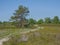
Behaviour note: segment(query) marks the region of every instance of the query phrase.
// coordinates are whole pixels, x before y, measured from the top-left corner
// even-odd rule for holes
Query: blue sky
[[[0,21],[8,21],[15,11],[17,8],[18,10],[18,6],[21,5],[28,7],[30,11],[29,16],[29,18],[33,18],[37,20],[38,19],[42,18],[49,17],[53,18],[55,16],[59,16],[60,18],[60,0],[0,0]]]

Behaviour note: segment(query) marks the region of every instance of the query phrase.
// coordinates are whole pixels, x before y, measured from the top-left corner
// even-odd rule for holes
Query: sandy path
[[[8,41],[9,40],[9,36],[12,35],[12,34],[9,35],[8,36],[6,36],[6,38],[0,39],[0,45],[3,45],[3,42]],[[41,29],[44,29],[44,27],[42,27],[43,28],[39,27],[35,29],[32,29],[28,31],[21,32],[21,34],[24,34],[24,33],[29,33],[29,32],[32,32],[37,30],[41,28]],[[13,34],[14,34],[14,33]]]
[[[3,42],[10,40],[9,39],[7,36],[6,38],[0,39],[0,45],[3,45]]]
[[[22,34],[32,32],[36,31],[40,29],[44,29],[44,27],[37,27],[39,28],[31,29],[23,32],[19,32]]]

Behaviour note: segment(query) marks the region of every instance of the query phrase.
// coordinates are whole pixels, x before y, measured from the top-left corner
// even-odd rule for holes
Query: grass
[[[31,29],[27,28],[23,28],[25,29],[20,28],[17,28],[13,29],[0,29],[0,39],[5,37],[11,34],[12,35],[19,34],[21,32],[27,31]]]
[[[20,34],[21,31],[22,31],[22,29],[13,29],[13,30],[9,30],[9,31],[5,30],[6,32],[4,32],[1,34],[3,36],[2,34],[8,35],[7,34],[15,33],[14,35],[11,36],[11,39],[8,41],[7,42],[4,42],[4,45],[60,45],[59,41],[60,42],[60,37],[59,36],[60,36],[60,27],[59,26],[43,26],[44,27],[44,29],[39,29],[40,30],[34,31],[34,32],[30,32],[25,34]],[[28,37],[28,40],[27,41],[18,41],[19,39],[21,39],[22,35],[28,36],[26,38]],[[27,30],[23,30],[23,31],[27,31]],[[17,34],[16,32],[18,32]],[[29,30],[29,29],[28,29]],[[11,32],[10,31],[11,31]]]

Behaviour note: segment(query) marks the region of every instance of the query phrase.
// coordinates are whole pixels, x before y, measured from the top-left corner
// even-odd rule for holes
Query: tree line
[[[38,20],[38,22],[36,23],[40,24],[44,24],[42,23],[47,24],[60,24],[60,20],[58,16],[54,16],[54,18],[52,19],[49,17],[44,18],[46,19],[42,19]]]
[[[58,16],[54,16],[54,18],[52,19],[49,17],[47,17],[43,19],[39,19],[38,21],[32,18],[27,19],[26,17],[29,16],[29,12],[30,12],[28,8],[24,6],[20,5],[16,11],[15,9],[15,11],[11,17],[10,21],[6,22],[7,21],[1,22],[0,20],[0,25],[3,25],[1,24],[5,25],[9,24],[7,25],[13,25],[17,27],[26,27],[36,24],[60,24],[60,20]]]

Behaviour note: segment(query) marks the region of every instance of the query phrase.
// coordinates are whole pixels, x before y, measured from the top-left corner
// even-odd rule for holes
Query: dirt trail
[[[3,42],[8,41],[10,38],[9,37],[10,35],[12,35],[11,33],[10,35],[6,36],[6,38],[0,39],[0,45],[3,45]],[[29,32],[35,31],[41,28],[41,29],[44,29],[44,27],[39,27],[35,29],[32,29],[28,31],[21,32],[21,34],[24,34],[24,33],[29,33]],[[13,34],[15,34],[13,33]]]
[[[3,42],[10,40],[9,39],[7,36],[6,38],[0,39],[0,45],[3,45]]]
[[[40,29],[40,28],[43,29],[45,27],[39,27],[37,28],[28,30],[28,31],[21,32],[21,34],[32,32]]]

